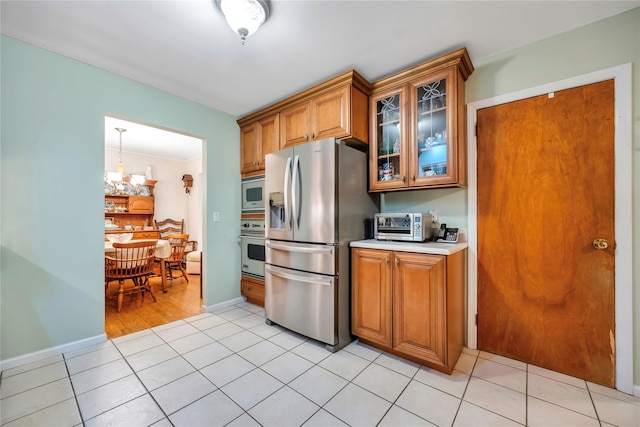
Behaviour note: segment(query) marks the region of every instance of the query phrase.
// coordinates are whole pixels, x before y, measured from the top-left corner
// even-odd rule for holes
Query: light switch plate
[[[213,212],[213,222],[219,222],[220,220],[220,212]]]

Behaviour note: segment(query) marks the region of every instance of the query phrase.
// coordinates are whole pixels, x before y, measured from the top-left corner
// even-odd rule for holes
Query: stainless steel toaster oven
[[[374,235],[377,240],[390,240],[420,242],[430,240],[432,236],[432,218],[431,214],[425,213],[377,213],[374,219]]]

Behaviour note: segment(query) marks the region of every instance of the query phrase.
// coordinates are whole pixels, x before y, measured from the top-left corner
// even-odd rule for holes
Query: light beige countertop
[[[369,239],[368,240],[352,241],[349,246],[353,247],[399,251],[443,255],[450,255],[460,251],[468,247],[468,243],[458,243],[452,244],[448,243],[426,242],[420,243],[414,242],[388,241]]]

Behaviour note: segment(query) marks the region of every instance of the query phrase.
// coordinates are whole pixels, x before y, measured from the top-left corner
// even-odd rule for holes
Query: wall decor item
[[[193,185],[193,179],[192,175],[188,174],[184,174],[182,177],[183,185],[185,188],[186,193],[190,193],[190,189]]]

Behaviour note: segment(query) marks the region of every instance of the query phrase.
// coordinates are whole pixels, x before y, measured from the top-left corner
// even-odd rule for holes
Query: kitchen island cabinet
[[[466,257],[466,244],[450,245],[433,243],[413,244],[370,241],[352,242],[352,333],[365,343],[448,374],[453,370],[464,345],[464,293]]]

